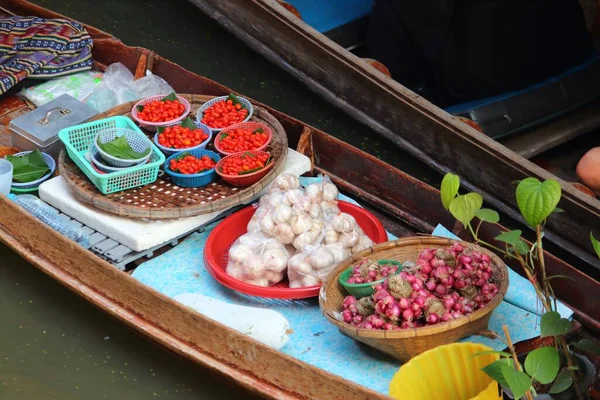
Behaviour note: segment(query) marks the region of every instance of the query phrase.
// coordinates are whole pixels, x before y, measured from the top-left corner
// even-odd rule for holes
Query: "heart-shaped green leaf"
[[[520,230],[512,230],[510,231],[504,232],[499,235],[494,239],[514,246],[520,238],[522,231]]]
[[[500,219],[499,213],[491,209],[483,208],[476,212],[476,217],[483,221],[491,223],[498,223]]]
[[[553,180],[547,180],[542,183],[537,178],[526,178],[519,183],[516,192],[517,203],[520,211],[526,221],[531,227],[535,227],[543,222],[555,209],[561,197],[561,188],[559,183]]]
[[[572,344],[572,347],[573,346],[579,349],[590,353],[597,356],[600,356],[600,346],[597,344],[588,339],[583,339],[580,341]]]
[[[459,196],[453,199],[450,204],[449,209],[452,215],[458,220],[463,223],[466,228],[468,225],[475,216],[475,214],[481,207],[483,203],[483,200],[480,194],[474,193],[468,193],[468,194]]]
[[[513,368],[512,361],[506,358],[502,358],[491,363],[486,366],[481,370],[484,372],[494,380],[499,383],[503,387],[508,389],[509,385],[503,374],[502,369],[505,368]]]
[[[594,249],[598,257],[600,258],[600,242],[594,237],[592,232],[590,232],[590,239],[592,243]]]
[[[172,100],[177,100],[177,94],[176,96],[175,92],[173,92],[161,99],[161,101],[165,101],[169,100],[174,101]]]
[[[50,170],[45,162],[41,153],[39,150],[35,150],[30,153],[19,156],[7,155],[5,159],[13,165],[13,180],[17,182],[24,183],[32,182],[39,179],[48,173]]]
[[[560,364],[558,350],[554,347],[541,347],[530,352],[527,356],[524,363],[525,371],[535,380],[542,384],[550,384],[557,376]]]
[[[531,378],[526,374],[524,372],[518,371],[513,368],[503,366],[502,371],[504,378],[513,394],[515,399],[521,399],[530,388],[532,383]]]
[[[444,177],[441,184],[440,194],[443,206],[447,211],[451,203],[458,193],[460,185],[460,180],[459,176],[449,173],[447,173]]]
[[[514,248],[518,253],[523,255],[528,253],[530,249],[526,242],[520,238],[519,238],[516,243],[515,242]]]
[[[555,394],[563,392],[569,388],[572,385],[573,381],[572,373],[569,369],[565,368],[559,373],[549,391],[550,394]]]
[[[564,335],[568,333],[572,327],[572,323],[568,319],[562,318],[558,312],[554,311],[550,311],[545,313],[541,318],[540,325],[541,336],[553,336]]]

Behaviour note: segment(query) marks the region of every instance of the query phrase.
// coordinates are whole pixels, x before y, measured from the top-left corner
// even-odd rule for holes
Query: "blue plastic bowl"
[[[174,184],[180,187],[195,188],[205,186],[211,183],[217,176],[215,169],[213,169],[196,174],[182,174],[171,171],[169,166],[171,160],[181,156],[185,152],[181,152],[172,155],[165,160],[164,169],[169,176]],[[195,157],[199,158],[206,155],[212,158],[216,163],[220,160],[220,156],[213,151],[201,149],[195,149],[197,150],[184,151]]]
[[[161,145],[158,141],[158,131],[154,136],[153,140],[155,145],[166,155],[171,155],[183,152],[199,149],[205,149],[208,143],[211,141],[213,134],[212,130],[207,126],[197,121],[193,121],[194,125],[199,129],[200,129],[209,135],[207,140],[196,146],[183,149],[179,149],[169,148]],[[179,124],[172,124],[168,126],[178,125]]]
[[[50,170],[49,172],[37,180],[30,182],[24,183],[20,183],[13,181],[11,187],[22,190],[23,189],[30,189],[38,187],[42,183],[51,177],[54,173],[56,168],[56,164],[53,158],[48,154],[41,152],[44,161]],[[25,151],[18,153],[14,154],[15,157],[24,156],[32,152],[33,151]]]

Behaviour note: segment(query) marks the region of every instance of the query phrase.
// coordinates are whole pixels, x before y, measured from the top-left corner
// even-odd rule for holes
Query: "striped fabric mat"
[[[92,65],[91,53],[93,45],[93,41],[83,26],[75,22],[61,19],[46,19],[35,17],[13,17],[0,19],[0,95],[26,78],[50,79],[55,77],[91,69]]]

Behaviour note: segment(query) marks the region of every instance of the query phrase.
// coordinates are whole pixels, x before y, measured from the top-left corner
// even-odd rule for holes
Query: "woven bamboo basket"
[[[339,276],[350,266],[363,258],[397,260],[402,262],[411,260],[416,261],[419,253],[426,248],[445,246],[451,244],[454,240],[423,236],[425,237],[409,237],[379,244],[354,255],[342,262],[328,277],[320,292],[319,301],[320,307],[324,315],[328,320],[339,328],[341,333],[387,354],[403,362],[407,361],[418,354],[441,345],[451,343],[468,336],[480,333],[485,334],[492,311],[502,302],[508,287],[508,273],[505,263],[493,253],[483,248],[464,242],[460,242],[466,246],[470,246],[490,256],[493,270],[493,279],[499,286],[499,293],[484,307],[466,316],[440,324],[412,329],[396,330],[389,331],[358,328],[345,323],[337,319],[342,309],[342,303],[347,293],[339,281]]]

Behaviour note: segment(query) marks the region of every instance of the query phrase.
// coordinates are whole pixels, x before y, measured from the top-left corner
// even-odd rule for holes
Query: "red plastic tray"
[[[209,236],[205,246],[204,259],[207,270],[219,283],[233,290],[246,294],[259,297],[283,299],[300,299],[318,296],[321,285],[301,288],[290,288],[287,279],[275,285],[268,287],[262,287],[249,284],[233,278],[226,273],[229,249],[238,238],[247,232],[247,225],[256,210],[252,205],[233,214],[216,226]],[[387,235],[382,224],[373,214],[358,206],[344,201],[339,201],[338,205],[341,211],[352,215],[368,237],[376,243],[381,243],[387,241]]]

